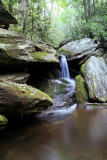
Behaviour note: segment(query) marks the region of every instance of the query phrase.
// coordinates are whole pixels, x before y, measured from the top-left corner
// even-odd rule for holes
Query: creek
[[[51,91],[54,90],[54,94],[53,98],[55,103],[46,110],[37,116],[23,120],[23,119],[16,123],[12,122],[10,126],[4,132],[0,137],[0,160],[106,160],[107,158],[107,137],[106,139],[107,133],[107,110],[94,110],[76,109],[75,96],[75,81],[72,79],[70,77],[69,71],[65,57],[62,56],[61,62],[62,66],[62,70],[60,74],[60,78],[55,80],[51,80],[51,84],[55,87],[50,88]],[[67,87],[59,91],[60,86]],[[52,85],[48,85],[49,88]]]

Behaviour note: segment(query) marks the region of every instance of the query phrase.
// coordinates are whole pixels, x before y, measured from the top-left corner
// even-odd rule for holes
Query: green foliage
[[[93,4],[93,1],[90,1],[90,17],[89,14],[88,5],[86,2],[86,12],[85,10],[84,1],[82,0],[77,0],[73,1],[69,0],[29,0],[26,1],[26,12],[24,9],[23,4],[24,0],[13,0],[11,4],[9,0],[2,0],[3,3],[8,10],[9,10],[9,6],[12,5],[12,13],[16,18],[18,21],[18,25],[16,26],[11,26],[10,29],[22,34],[23,33],[29,38],[34,41],[43,41],[51,44],[57,46],[63,39],[68,37],[72,37],[72,40],[80,39],[85,37],[89,37],[89,32],[91,32],[95,35],[96,39],[98,39],[101,32],[103,34],[106,39],[107,35],[107,4],[106,0],[100,1],[102,0],[95,1],[95,4]],[[25,33],[24,32],[24,26],[25,28]]]

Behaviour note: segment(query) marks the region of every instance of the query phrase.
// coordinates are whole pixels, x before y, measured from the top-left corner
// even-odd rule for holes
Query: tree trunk
[[[23,34],[27,35],[26,34],[26,16],[27,10],[26,1],[28,0],[23,0]]]
[[[93,1],[93,16],[95,14],[96,10],[95,4],[95,0],[91,0]]]
[[[91,16],[91,11],[90,4],[90,0],[87,0],[88,6],[88,18],[92,17]]]
[[[86,0],[83,0],[84,10],[85,14],[85,18],[86,22],[88,22],[87,17],[87,11],[86,4]]]
[[[72,12],[72,27],[74,27],[74,18],[73,9]]]
[[[31,40],[33,39],[33,35],[34,25],[34,18],[33,14],[34,10],[33,12],[34,9],[32,4],[31,7],[31,11],[32,9],[31,14],[31,18],[32,16],[31,20],[31,24],[32,28],[31,26],[32,29]]]
[[[50,13],[51,11],[49,21],[49,25],[51,25],[52,14],[54,6],[54,2],[52,0],[51,5],[51,9]]]

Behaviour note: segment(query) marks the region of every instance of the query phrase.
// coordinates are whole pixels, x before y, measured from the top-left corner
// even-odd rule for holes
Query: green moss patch
[[[67,50],[63,48],[62,48],[58,50],[60,51],[59,52],[60,54],[65,53],[67,55],[74,55],[75,53],[71,51]]]
[[[85,69],[87,64],[89,60],[87,60],[81,67],[81,73],[84,77],[85,79]]]
[[[6,125],[8,122],[8,120],[5,116],[1,115],[0,116],[0,126]]]
[[[44,57],[45,56],[46,57],[48,53],[46,52],[34,52],[34,54],[33,52],[31,56],[33,57],[34,61],[37,60],[44,60],[43,56]]]
[[[77,103],[82,103],[88,101],[89,98],[88,93],[86,87],[87,89],[86,84],[82,76],[81,75],[77,75],[79,76],[76,76],[76,99]]]

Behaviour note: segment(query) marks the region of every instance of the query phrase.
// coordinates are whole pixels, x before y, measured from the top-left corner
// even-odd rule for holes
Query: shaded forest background
[[[11,25],[9,30],[13,30],[17,32],[25,35],[30,39],[34,41],[43,41],[47,43],[49,43],[55,46],[57,46],[62,40],[66,38],[71,37],[72,40],[74,40],[90,36],[90,33],[95,36],[96,40],[100,36],[98,35],[103,34],[106,39],[107,37],[107,1],[105,0],[2,0],[2,1],[7,9],[15,16],[18,21],[18,25],[15,26]]]

